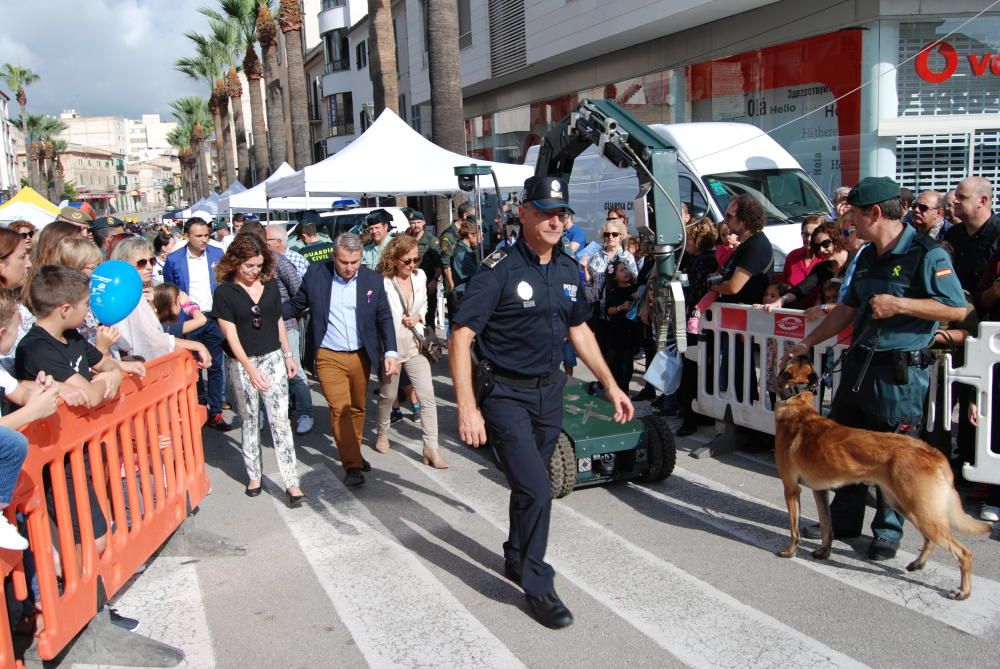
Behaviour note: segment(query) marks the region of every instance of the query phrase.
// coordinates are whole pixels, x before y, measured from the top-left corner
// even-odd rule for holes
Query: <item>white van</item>
[[[833,207],[827,198],[791,155],[769,136],[749,123],[707,123],[657,124],[649,126],[678,151],[679,194],[693,217],[708,215],[716,222],[722,221],[729,199],[743,193],[752,194],[764,206],[768,224],[764,231],[775,250],[775,271],[781,272],[786,254],[801,245],[800,226],[804,217],[810,214],[832,214]],[[569,183],[570,203],[576,213],[573,221],[585,230],[588,240],[595,240],[609,209],[623,208],[632,222],[633,202],[638,193],[638,179],[631,168],[618,168],[598,154],[596,147],[590,147],[576,159]],[[534,146],[527,152],[525,164],[536,163],[539,146]]]
[[[331,239],[342,232],[347,231],[364,222],[367,215],[377,209],[383,209],[392,215],[392,223],[390,227],[389,234],[393,236],[405,233],[409,227],[409,223],[405,215],[399,207],[365,207],[363,208],[355,208],[339,211],[321,212],[320,216],[326,224]]]

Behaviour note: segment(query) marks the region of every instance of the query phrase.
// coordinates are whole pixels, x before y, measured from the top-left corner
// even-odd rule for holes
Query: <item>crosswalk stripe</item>
[[[214,669],[216,662],[195,562],[188,558],[161,556],[149,563],[146,569],[115,602],[114,607],[123,615],[138,619],[141,623],[136,633],[182,650],[185,654],[184,660],[177,666],[195,669]],[[110,665],[95,665],[74,663],[75,669],[118,669]]]
[[[301,509],[289,509],[278,499],[273,500],[278,512],[299,544],[323,588],[369,665],[373,667],[409,667],[502,668],[523,666],[510,650],[467,610],[449,590],[408,550],[395,541],[387,529],[325,466],[319,466],[303,475],[303,485],[309,496]]]
[[[830,648],[700,580],[561,503],[553,504],[548,559],[560,574],[690,667],[745,666],[750,657],[754,667],[864,667],[861,663]],[[485,479],[477,464],[472,471],[465,463],[453,463],[448,471],[431,470],[410,457],[405,460],[447,492],[454,499],[464,503],[506,535],[508,492],[498,472],[490,471]],[[416,454],[421,446],[405,439],[393,440]],[[607,574],[616,574],[614,579],[603,578]]]
[[[908,564],[916,556],[900,550],[895,559],[882,564],[892,567],[891,571],[863,559],[835,552],[825,561],[814,560],[806,549],[819,544],[805,539],[798,558],[791,563],[808,568],[845,584],[930,617],[957,629],[979,636],[994,632],[1000,622],[1000,583],[977,575],[973,580],[973,594],[967,601],[958,602],[947,598],[946,593],[959,584],[959,570],[931,561],[922,570],[904,578],[895,578],[892,573]],[[740,539],[770,551],[775,551],[787,545],[787,509],[756,498],[679,467],[668,480],[653,487],[632,484],[632,488],[689,516]],[[944,556],[950,559],[950,553],[944,550]]]

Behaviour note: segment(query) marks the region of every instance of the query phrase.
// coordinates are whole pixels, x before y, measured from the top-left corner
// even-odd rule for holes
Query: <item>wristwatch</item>
[[[294,352],[293,354],[291,351],[287,351],[283,353],[283,354],[286,359],[295,357],[294,356]]]

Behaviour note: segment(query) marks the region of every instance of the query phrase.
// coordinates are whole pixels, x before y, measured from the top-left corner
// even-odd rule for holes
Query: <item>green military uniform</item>
[[[361,262],[364,266],[376,272],[376,267],[384,251],[391,240],[391,236],[387,234],[382,243],[377,245],[373,241],[363,245]]]
[[[928,350],[939,323],[903,314],[884,319],[874,319],[869,301],[875,295],[934,300],[948,306],[965,307],[966,301],[948,253],[927,236],[918,234],[912,226],[905,225],[895,246],[879,257],[875,244],[868,244],[859,253],[852,280],[842,300],[844,304],[857,310],[854,319],[852,344],[857,344],[846,358],[830,417],[842,425],[884,432],[919,433],[929,385],[929,367],[934,357]],[[831,507],[833,531],[840,537],[860,534],[865,510],[866,486],[856,485],[839,489]],[[894,553],[902,536],[902,516],[885,504],[879,489],[872,533],[875,538],[868,554],[875,559],[884,559]],[[865,178],[851,191],[847,202],[858,207],[866,207],[898,196],[899,186],[889,178]]]
[[[417,241],[419,263],[419,267],[430,275],[438,273],[441,267],[440,257],[441,249],[439,241],[431,234],[425,231]]]
[[[448,228],[444,230],[438,238],[440,253],[440,268],[450,268],[452,259],[458,243],[458,228],[453,222]]]
[[[332,242],[317,241],[306,245],[300,248],[298,252],[312,264],[328,261],[333,256],[334,246]]]

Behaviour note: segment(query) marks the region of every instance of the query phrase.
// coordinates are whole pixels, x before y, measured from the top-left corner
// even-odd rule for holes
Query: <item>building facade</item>
[[[9,105],[10,99],[4,92],[0,90],[0,203],[15,195],[20,188],[18,173],[13,129],[9,117]]]
[[[709,0],[701,3],[567,2],[560,0],[459,0],[459,39],[467,144],[470,155],[511,162],[522,162],[528,149],[583,98],[612,98],[647,123],[726,121],[751,123],[772,134],[827,192],[867,175],[891,176],[913,190],[952,188],[963,175],[976,173],[996,181],[1000,174],[1000,50],[1000,11],[979,15],[984,3],[965,0],[848,0],[832,6],[824,0]],[[367,40],[366,4],[357,0],[329,0],[320,13],[320,29],[327,46],[327,64],[337,63],[324,79],[324,92],[332,110],[327,151],[339,150],[364,129],[364,108],[371,103],[371,87],[361,44]],[[424,4],[419,0],[401,0],[393,8],[399,58],[400,114],[425,135],[431,134]],[[349,48],[339,47],[345,34]]]

